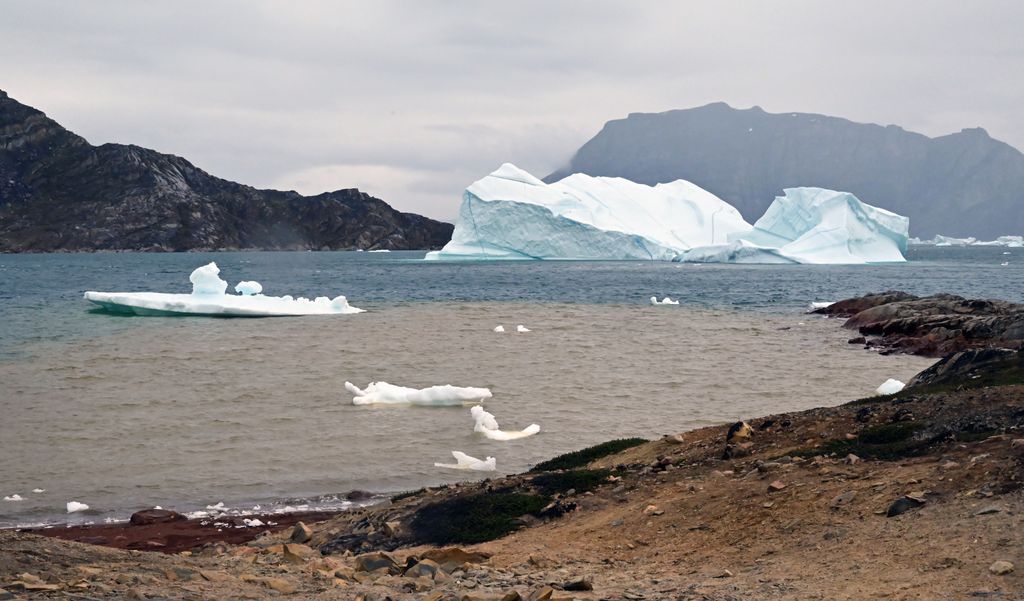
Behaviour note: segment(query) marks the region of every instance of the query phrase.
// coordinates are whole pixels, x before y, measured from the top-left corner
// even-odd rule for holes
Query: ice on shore
[[[73,513],[85,511],[89,509],[89,505],[75,501],[67,502],[66,507],[67,513]]]
[[[836,303],[833,301],[813,301],[809,303],[809,310],[813,311],[819,309],[826,308]]]
[[[477,459],[459,451],[451,451],[451,453],[458,463],[454,464],[434,463],[434,466],[442,468],[481,471],[495,471],[496,467],[496,461],[494,457],[488,457],[484,460]]]
[[[536,424],[532,424],[520,431],[514,431],[508,432],[500,430],[499,426],[493,414],[489,413],[481,406],[478,405],[471,408],[471,414],[474,420],[474,431],[482,434],[489,439],[493,440],[504,441],[519,439],[537,434],[540,430],[540,426]]]
[[[587,260],[671,260],[682,251],[695,246],[725,243],[730,233],[748,231],[751,227],[735,208],[704,189],[683,179],[648,187],[625,179],[574,174],[549,185],[507,162],[489,175],[473,183],[465,191],[452,239],[442,250],[427,253],[426,260],[538,259]]]
[[[680,258],[687,262],[835,264],[857,264],[903,262],[908,240],[909,219],[892,212],[866,204],[850,193],[812,187],[786,188],[783,196],[776,197],[763,216],[757,220],[750,231],[731,235],[729,244],[691,249]]]
[[[3,500],[5,501],[12,502],[19,502],[24,500],[25,499],[18,494],[16,492],[15,494],[8,496],[4,496]]]
[[[881,395],[891,395],[900,392],[905,387],[904,383],[898,380],[889,378],[876,389],[876,394]]]
[[[393,385],[386,382],[371,382],[365,389],[361,389],[350,382],[345,381],[345,388],[354,395],[353,405],[386,404],[432,406],[455,406],[480,402],[493,396],[488,388],[456,387],[451,385],[435,386],[421,389],[417,389]]]
[[[494,332],[499,333],[504,333],[505,331],[505,327],[504,329],[503,325],[497,325],[493,330]]]
[[[650,299],[652,305],[679,305],[679,300],[672,300],[670,297],[666,296],[659,302],[656,296],[652,296]]]
[[[532,331],[523,325],[519,323],[516,328],[517,333],[528,333]]]
[[[266,524],[257,518],[250,519],[248,518],[243,518],[243,524],[247,527],[260,527],[266,525]]]
[[[232,317],[260,317],[347,314],[360,313],[364,310],[350,306],[345,296],[338,296],[334,298],[318,297],[313,300],[288,296],[276,297],[262,295],[262,286],[257,282],[250,281],[240,282],[235,288],[239,295],[226,295],[227,283],[219,277],[220,269],[212,262],[193,271],[189,278],[193,285],[192,294],[180,294],[145,292],[107,292],[87,291],[84,295],[85,299],[111,312],[141,315],[182,315]]]

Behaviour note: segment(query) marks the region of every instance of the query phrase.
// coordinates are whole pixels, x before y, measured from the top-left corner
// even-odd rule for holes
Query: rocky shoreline
[[[1015,308],[945,297],[914,299],[890,295],[886,303],[878,295],[837,303],[830,314],[856,318],[881,306],[887,321],[904,323],[878,335],[887,351],[929,354],[940,348],[954,349],[897,394],[856,400],[844,405],[749,419],[749,437],[733,440],[724,459],[728,425],[708,427],[651,441],[615,441],[552,459],[526,473],[480,482],[436,487],[396,496],[386,503],[328,515],[294,517],[305,523],[283,522],[246,540],[175,538],[168,528],[187,528],[182,520],[117,526],[102,534],[120,550],[43,537],[35,533],[0,531],[0,598],[148,599],[257,598],[285,594],[297,599],[441,600],[652,599],[904,599],[1017,598],[1024,585],[1024,552],[1018,536],[1024,521],[1024,351],[997,347],[1014,339]],[[964,305],[976,307],[960,318],[943,310]],[[66,537],[79,540],[102,531],[94,526]],[[959,334],[938,331],[959,319]],[[968,323],[975,319],[988,324],[986,331]]]

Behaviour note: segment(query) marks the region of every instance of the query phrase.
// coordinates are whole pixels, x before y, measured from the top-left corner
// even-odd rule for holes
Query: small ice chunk
[[[488,412],[481,406],[478,405],[471,408],[471,414],[475,422],[474,431],[484,434],[484,436],[492,440],[506,441],[523,438],[537,434],[540,430],[540,426],[536,424],[532,424],[520,431],[516,432],[507,432],[500,430],[494,415]]]
[[[5,496],[3,499],[4,501],[15,502],[23,501],[25,499],[18,494],[16,493],[10,496]]]
[[[392,252],[388,249],[374,249],[376,250],[371,250],[368,252],[375,253],[387,253]]]
[[[214,505],[208,505],[206,508],[207,510],[222,511],[225,509],[225,504],[221,501]]]
[[[153,509],[162,510],[163,508],[161,506],[157,505],[153,507]]]
[[[493,396],[488,388],[456,387],[451,385],[435,386],[421,389],[417,389],[393,385],[383,382],[371,382],[365,389],[361,389],[350,382],[345,382],[346,389],[354,395],[353,405],[384,404],[397,404],[431,406],[453,406],[480,402]]]
[[[243,523],[248,527],[258,527],[266,525],[261,520],[253,518],[255,519],[243,519]]]
[[[480,471],[495,471],[496,467],[496,461],[494,457],[487,457],[486,460],[480,460],[459,451],[452,451],[451,453],[458,463],[452,464],[434,463],[434,466],[443,468]]]
[[[671,299],[670,297],[666,296],[659,302],[656,296],[652,296],[650,300],[652,305],[679,305],[679,301]]]
[[[517,325],[516,330],[519,333],[527,333],[532,331],[524,326],[524,325],[521,324]]]
[[[1009,265],[1009,262],[1003,262],[999,265],[1004,267]]]
[[[36,488],[31,491],[36,494],[40,494],[46,492],[46,490],[41,488]]]
[[[73,513],[85,511],[89,509],[89,505],[75,501],[67,502],[66,507],[67,513]]]
[[[809,310],[813,311],[819,309],[826,308],[834,304],[836,301],[823,301],[825,302],[817,301],[813,301],[809,303]]]
[[[493,330],[494,332],[499,333],[504,333],[505,329],[503,325],[497,325]]]
[[[195,269],[190,275],[190,280],[193,285],[192,295],[224,295],[228,285],[228,283],[219,277],[220,270],[214,261],[208,264]]]
[[[900,392],[905,387],[904,383],[898,380],[890,378],[888,379],[876,389],[876,394],[881,395],[891,395]]]
[[[254,296],[262,293],[263,289],[261,283],[254,281],[240,281],[235,287],[235,291],[240,294],[246,296]]]

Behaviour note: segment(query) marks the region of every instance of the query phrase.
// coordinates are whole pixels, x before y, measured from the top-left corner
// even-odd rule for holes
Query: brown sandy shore
[[[732,442],[725,459],[727,425],[705,428],[645,443],[607,455],[568,456],[546,469],[486,482],[428,489],[379,505],[336,514],[293,516],[308,523],[308,531],[275,517],[275,529],[226,529],[221,533],[187,522],[51,530],[44,533],[0,531],[0,598],[75,599],[257,599],[282,595],[297,599],[505,599],[706,599],[1024,599],[1024,353],[981,349],[955,354],[923,373],[904,392],[831,407],[748,420],[755,434]],[[102,540],[113,548],[53,538],[58,532],[62,538]]]

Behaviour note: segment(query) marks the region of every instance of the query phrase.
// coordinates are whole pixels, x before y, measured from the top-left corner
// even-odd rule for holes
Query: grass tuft
[[[580,469],[562,472],[548,472],[535,476],[532,480],[532,485],[543,493],[550,495],[558,493],[565,493],[573,488],[577,494],[579,494],[593,490],[607,481],[612,471],[605,469]]]
[[[626,438],[613,440],[580,450],[567,453],[537,464],[529,471],[532,473],[559,470],[569,470],[583,467],[596,460],[648,442],[648,440],[641,438]]]

